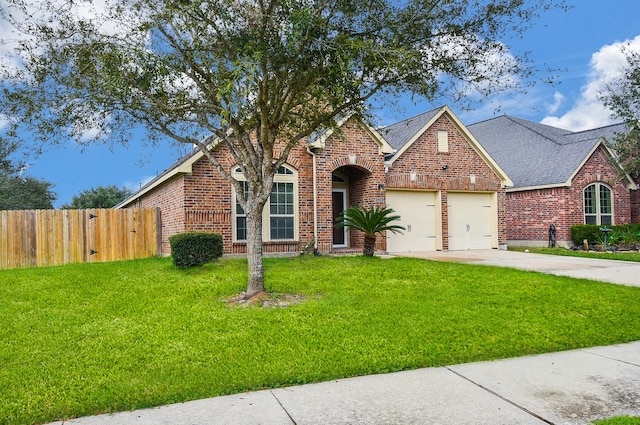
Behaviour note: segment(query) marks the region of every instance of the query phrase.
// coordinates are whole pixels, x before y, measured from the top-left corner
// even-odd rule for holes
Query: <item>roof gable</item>
[[[114,208],[123,208],[129,205],[142,196],[154,190],[168,181],[179,175],[190,174],[193,172],[193,165],[198,161],[204,157],[204,153],[199,149],[195,149],[179,159],[164,171],[142,187],[128,198],[115,206]],[[395,152],[392,146],[372,127],[361,120],[356,120],[371,137],[376,143],[381,154],[389,154]],[[307,138],[306,142],[309,147],[324,148],[326,142],[334,133],[334,128],[319,130]],[[341,127],[347,123],[352,117],[352,115],[345,115],[340,117],[336,120],[337,126]]]
[[[382,135],[369,124],[358,118],[357,121],[376,143],[381,154],[390,154],[396,151]],[[324,149],[326,142],[335,132],[335,127],[323,128],[311,134],[306,141],[310,148]],[[353,114],[345,114],[336,118],[336,126],[339,128],[343,126],[346,122],[353,118]]]
[[[192,173],[192,168],[195,163],[205,155],[198,149],[194,149],[189,153],[181,157],[168,168],[147,183],[129,197],[113,207],[115,209],[123,208],[129,205],[145,194],[150,192],[176,176],[186,174]]]
[[[603,142],[604,137],[610,138],[617,132],[624,130],[623,126],[611,126],[579,132],[573,132],[518,118],[506,115],[467,126],[469,130],[512,179],[514,184],[510,191],[537,188],[570,186],[573,178],[600,145],[605,146],[608,154],[613,155]]]
[[[507,174],[468,130],[455,114],[447,106],[443,106],[435,109],[386,127],[380,130],[380,134],[384,136],[392,147],[398,151],[387,160],[390,165],[399,158],[442,116],[446,116],[454,125],[475,151],[485,162],[501,180],[503,186],[512,186],[513,183]]]
[[[404,152],[422,133],[434,123],[441,114],[441,109],[435,109],[385,127],[379,131],[387,141],[397,152],[396,156],[402,155],[400,151]]]

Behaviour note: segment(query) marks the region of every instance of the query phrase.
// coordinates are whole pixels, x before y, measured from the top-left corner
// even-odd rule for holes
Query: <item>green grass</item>
[[[555,255],[589,258],[594,258],[616,260],[631,261],[640,262],[640,253],[635,251],[631,252],[592,252],[578,251],[562,248],[551,248],[529,247],[511,247],[510,245],[509,250],[523,252],[527,250],[532,253],[548,254]]]
[[[593,421],[592,423],[595,425],[640,425],[640,417],[634,417],[624,416],[622,417],[617,417],[608,419]]]
[[[508,269],[400,258],[389,259],[354,257],[266,259],[267,289],[274,292],[305,294],[308,301],[285,308],[233,307],[222,301],[245,289],[246,261],[237,259],[219,261],[198,269],[177,270],[167,258],[18,270],[0,272],[0,424],[31,424],[84,415],[133,409],[239,392],[353,376],[508,357],[640,340],[640,288],[600,283]]]

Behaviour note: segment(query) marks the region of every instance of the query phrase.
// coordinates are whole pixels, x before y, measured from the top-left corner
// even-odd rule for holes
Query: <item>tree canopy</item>
[[[53,190],[53,184],[44,180],[28,176],[24,177],[14,176],[0,175],[0,210],[21,210],[44,209],[53,209],[53,202],[57,199],[57,195]]]
[[[605,91],[601,94],[601,98],[606,106],[613,111],[614,117],[623,120],[628,128],[628,132],[617,137],[610,144],[616,153],[626,172],[636,177],[640,176],[640,52],[626,49],[627,64],[620,79],[608,85]]]
[[[111,208],[124,200],[134,193],[125,187],[121,188],[114,185],[108,186],[101,186],[89,189],[81,192],[77,195],[74,195],[70,204],[66,204],[61,207],[64,209],[78,209],[101,208]]]
[[[248,295],[264,289],[262,265],[261,212],[272,189],[274,175],[294,146],[320,128],[334,126],[336,118],[344,114],[368,115],[374,97],[383,97],[389,106],[404,92],[432,101],[440,96],[455,101],[481,98],[504,89],[527,88],[533,68],[524,56],[512,55],[501,39],[507,34],[522,34],[539,13],[562,4],[564,0],[369,0],[105,0],[98,2],[91,0],[6,0],[1,13],[20,36],[1,76],[7,88],[0,96],[10,122],[4,138],[20,138],[25,134],[36,134],[42,144],[71,137],[84,144],[97,140],[132,141],[134,129],[145,128],[150,141],[171,140],[198,146],[222,176],[230,181],[247,216],[249,277]],[[247,191],[218,160],[215,151],[226,148],[246,178]]]
[[[0,210],[53,209],[53,203],[57,197],[56,193],[52,190],[54,185],[47,181],[24,175],[25,166],[12,160],[9,156],[17,150],[15,145],[4,144],[0,143]]]

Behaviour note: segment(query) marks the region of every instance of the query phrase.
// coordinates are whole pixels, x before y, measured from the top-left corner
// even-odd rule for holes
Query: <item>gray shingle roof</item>
[[[514,189],[518,188],[564,184],[568,181],[602,137],[612,138],[615,134],[624,130],[624,125],[616,125],[580,132],[574,132],[506,115],[467,126],[469,130],[485,149],[514,182]]]
[[[398,151],[407,143],[436,115],[440,112],[442,108],[437,108],[388,126],[378,130],[379,132],[394,149]]]

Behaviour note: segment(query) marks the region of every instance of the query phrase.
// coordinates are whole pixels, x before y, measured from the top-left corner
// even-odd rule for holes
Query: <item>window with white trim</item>
[[[270,198],[270,239],[285,240],[290,239],[294,239],[294,186],[292,182],[274,182]]]
[[[583,192],[584,202],[584,210],[585,224],[609,225],[613,225],[613,213],[612,190],[604,184],[600,183],[593,183],[585,188]]]
[[[277,171],[274,177],[274,183],[271,194],[263,211],[263,241],[290,240],[295,240],[297,236],[297,173],[292,169],[286,166],[281,166]],[[234,205],[233,232],[235,241],[246,241],[247,236],[246,213],[241,206],[234,191],[233,196]],[[248,192],[248,186],[239,166],[233,169],[233,174],[236,179],[240,180],[246,196]]]
[[[234,196],[235,200],[235,238],[239,241],[243,241],[247,239],[247,231],[246,214],[244,210],[238,201],[236,196]],[[247,196],[248,192],[248,185],[246,181],[241,181],[240,183],[243,189],[245,197]]]
[[[449,152],[449,148],[448,131],[444,130],[439,130],[437,133],[437,142],[438,152],[443,153],[447,153]]]

